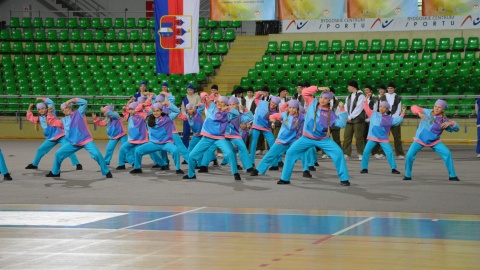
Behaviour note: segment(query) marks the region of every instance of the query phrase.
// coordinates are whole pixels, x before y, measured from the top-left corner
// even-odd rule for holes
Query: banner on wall
[[[229,21],[234,20],[275,20],[275,0],[210,0],[210,8],[211,20],[225,20]]]
[[[348,18],[388,18],[407,17],[411,17],[418,16],[418,0],[384,0],[380,1],[376,0],[347,0]]]
[[[451,30],[474,29],[480,29],[480,17],[470,15],[466,16],[433,16],[417,17],[395,18],[357,18],[335,19],[309,20],[282,20],[282,33],[310,33],[333,32],[362,32],[401,31],[434,30]]]
[[[337,0],[304,0],[300,1],[284,0],[278,0],[278,17],[283,20],[291,20],[296,19],[307,20],[311,20],[327,18],[333,18],[335,19],[344,17],[344,2]]]
[[[156,51],[156,69],[157,73],[168,74],[186,74],[199,72],[198,53],[198,32],[199,10],[199,0],[155,0],[154,3]]]
[[[470,15],[480,15],[480,0],[423,0],[422,5],[422,12],[423,16],[447,16]]]

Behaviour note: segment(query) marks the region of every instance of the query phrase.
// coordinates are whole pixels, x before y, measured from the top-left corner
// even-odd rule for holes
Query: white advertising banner
[[[470,15],[466,16],[436,16],[414,17],[392,18],[355,18],[333,19],[309,20],[282,20],[282,33],[307,33],[330,32],[371,32],[394,31],[430,30],[450,30],[473,29],[480,29],[480,17]]]

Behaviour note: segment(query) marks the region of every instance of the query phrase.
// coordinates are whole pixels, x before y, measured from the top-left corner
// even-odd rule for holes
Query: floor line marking
[[[193,209],[191,210],[178,213],[164,217],[149,221],[133,225],[117,229],[118,230],[123,230],[139,226],[154,222],[178,216],[193,212],[207,208],[208,207],[198,207],[200,208]]]
[[[370,217],[364,220],[354,224],[348,227],[333,234],[331,235],[335,236],[341,234],[354,228],[360,225],[370,221],[374,219],[376,217]]]

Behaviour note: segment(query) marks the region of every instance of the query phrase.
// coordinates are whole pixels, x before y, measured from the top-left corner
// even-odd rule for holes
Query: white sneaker
[[[344,158],[345,160],[349,160],[349,156],[345,154],[344,153]]]
[[[217,158],[221,158],[224,157],[223,153],[218,153],[217,151]]]
[[[382,154],[376,154],[373,156],[377,159],[383,159],[386,157]]]
[[[362,161],[362,155],[358,155],[358,160],[361,161]]]
[[[323,154],[322,157],[322,159],[327,159],[330,157],[326,154]]]
[[[478,153],[477,158],[480,158],[480,154],[479,155]]]
[[[404,160],[405,158],[405,156],[401,155],[399,155],[398,158],[400,160]]]
[[[258,150],[254,153],[257,155],[261,154],[263,152],[260,150]]]

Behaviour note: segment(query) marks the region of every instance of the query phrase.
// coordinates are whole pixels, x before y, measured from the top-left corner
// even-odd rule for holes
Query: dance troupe
[[[74,152],[84,148],[101,168],[101,173],[107,178],[113,178],[109,167],[116,144],[121,143],[116,170],[126,170],[126,163],[132,165],[131,175],[142,173],[142,157],[148,154],[155,164],[153,168],[170,170],[167,153],[171,154],[177,174],[184,175],[182,179],[196,179],[196,173],[208,173],[208,163],[216,160],[215,150],[220,149],[224,156],[223,164],[228,163],[235,180],[242,180],[238,170],[242,168],[237,161],[237,152],[244,169],[253,177],[284,166],[278,185],[290,184],[294,166],[299,159],[302,163],[303,177],[311,178],[317,164],[317,149],[321,149],[334,163],[341,185],[350,186],[348,170],[343,150],[331,137],[334,131],[344,127],[352,121],[345,107],[354,105],[358,98],[343,103],[338,101],[336,108],[332,107],[334,96],[333,88],[312,86],[302,89],[300,97],[283,103],[279,97],[269,96],[263,91],[257,91],[254,96],[256,109],[254,114],[241,104],[239,98],[222,96],[215,90],[210,94],[200,93],[200,103],[188,103],[183,114],[175,104],[175,97],[168,92],[168,83],[162,84],[162,92],[157,95],[146,91],[146,83],[142,81],[139,92],[121,109],[122,117],[111,104],[101,108],[103,120],[92,114],[95,125],[105,126],[109,138],[104,157],[94,142],[87,123],[86,109],[88,105],[86,100],[78,98],[71,99],[60,105],[64,118],[57,119],[54,101],[48,98],[37,98],[37,116],[32,112],[33,104],[27,110],[27,120],[43,128],[45,140],[39,148],[32,162],[25,169],[37,169],[42,158],[58,143],[62,146],[55,152],[53,166],[47,177],[60,177],[62,162],[68,157],[77,170],[83,169]],[[411,106],[411,111],[421,119],[414,138],[405,159],[405,180],[412,180],[412,166],[418,151],[425,147],[430,147],[440,155],[446,165],[450,181],[458,181],[450,150],[439,140],[443,131],[459,132],[459,125],[445,116],[446,101],[438,99],[432,109]],[[379,145],[383,150],[393,174],[399,174],[389,139],[390,129],[401,124],[406,110],[403,106],[400,116],[393,117],[390,112],[391,106],[387,101],[380,101],[374,110],[365,99],[362,108],[369,119],[367,142],[361,158],[361,173],[368,173],[369,159],[373,149]],[[187,149],[180,137],[174,122],[177,117],[187,123],[193,134]],[[269,149],[256,167],[255,162],[256,148],[260,135],[266,139]],[[6,181],[12,179],[0,149],[0,170]],[[358,82],[350,81],[347,86],[352,95],[358,92]],[[180,167],[180,154],[188,165],[187,175]],[[275,140],[273,133],[277,120],[282,123]],[[250,136],[250,152],[245,144]],[[124,121],[128,122],[128,131],[124,127]],[[285,163],[281,160],[285,154]]]

